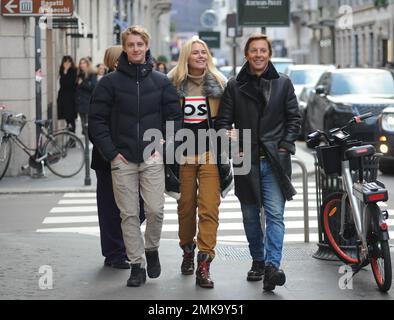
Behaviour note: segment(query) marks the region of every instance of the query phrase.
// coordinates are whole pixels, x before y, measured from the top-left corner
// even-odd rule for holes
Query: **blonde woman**
[[[185,43],[181,50],[178,64],[169,74],[169,78],[177,89],[179,97],[182,101],[182,105],[184,116],[184,128],[192,131],[195,138],[194,152],[192,157],[188,156],[180,168],[180,189],[181,197],[178,203],[179,235],[181,247],[183,251],[183,260],[181,266],[181,273],[185,275],[192,275],[194,271],[194,259],[196,245],[198,249],[196,277],[196,284],[204,288],[214,288],[214,283],[210,276],[210,264],[214,258],[219,217],[220,194],[224,195],[232,184],[230,165],[215,165],[215,154],[211,147],[212,143],[205,141],[198,141],[198,132],[214,129],[214,123],[218,110],[220,99],[224,91],[226,82],[225,78],[215,67],[207,44],[195,36]],[[198,233],[196,236],[197,213],[198,212]]]
[[[97,78],[90,61],[88,58],[80,58],[77,74],[76,104],[77,111],[80,115],[82,126],[82,133],[85,134],[85,124],[87,123],[88,119],[89,106],[90,98],[97,82]]]

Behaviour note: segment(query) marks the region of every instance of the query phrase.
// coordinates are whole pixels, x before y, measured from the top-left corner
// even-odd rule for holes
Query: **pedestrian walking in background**
[[[88,118],[89,107],[90,99],[94,89],[97,82],[97,77],[93,70],[90,60],[87,58],[81,58],[79,62],[77,77],[76,102],[76,107],[80,117],[81,121],[82,129],[82,133],[85,134],[85,125],[87,124]]]
[[[183,260],[181,266],[181,273],[185,275],[192,275],[194,271],[194,260],[196,244],[196,223],[198,211],[197,258],[196,283],[203,288],[214,288],[214,283],[210,276],[210,265],[215,256],[215,250],[219,217],[219,209],[221,192],[225,194],[232,183],[230,165],[223,171],[225,175],[220,175],[218,166],[224,169],[224,165],[216,165],[216,154],[212,147],[212,141],[198,141],[198,131],[214,128],[214,123],[218,110],[220,99],[223,93],[226,82],[225,78],[214,66],[207,44],[197,37],[193,37],[185,43],[181,51],[178,63],[170,73],[169,77],[177,89],[179,96],[183,103],[182,109],[184,113],[184,128],[192,131],[195,137],[195,153],[191,158],[187,157],[185,163],[180,166],[180,189],[181,197],[178,203],[178,212],[180,247],[183,251]],[[203,145],[202,150],[197,147]]]
[[[71,56],[64,56],[62,59],[59,71],[59,83],[60,85],[57,99],[58,115],[59,120],[63,119],[65,120],[70,131],[75,132],[75,120],[77,117],[77,113],[75,100],[76,86],[77,70],[74,62]]]
[[[96,171],[97,182],[96,195],[101,244],[102,254],[105,258],[104,265],[119,269],[130,269],[126,252],[121,226],[120,210],[118,208],[114,197],[110,163],[103,158],[95,145],[93,145],[91,168]],[[110,72],[114,72],[118,63],[119,58],[122,52],[122,45],[109,47],[105,52],[104,63]],[[140,218],[141,224],[145,219],[143,205],[140,214]]]
[[[167,74],[167,67],[165,63],[161,62],[157,62],[156,65],[156,70],[162,73]]]
[[[107,68],[105,64],[98,64],[96,67],[97,71],[96,72],[97,82],[101,80],[105,75],[107,72]]]
[[[153,69],[151,54],[149,48],[149,35],[145,29],[138,26],[127,28],[122,34],[123,52],[120,57],[117,70],[104,77],[98,84],[92,97],[89,116],[90,123],[89,128],[93,142],[106,160],[111,162],[112,177],[115,199],[121,213],[123,237],[125,242],[127,255],[131,262],[131,273],[126,285],[133,287],[141,286],[146,280],[146,268],[149,278],[156,278],[160,276],[161,270],[158,252],[163,221],[165,180],[163,163],[158,152],[151,153],[144,159],[144,151],[151,143],[142,139],[147,130],[154,129],[161,133],[165,133],[165,125],[167,121],[174,121],[175,132],[182,126],[182,116],[176,91],[166,76]],[[139,196],[140,192],[144,201],[146,220],[145,242],[140,228],[139,207]]]
[[[291,182],[291,154],[295,154],[295,142],[299,134],[301,121],[293,85],[288,77],[284,75],[279,75],[271,61],[272,53],[272,44],[270,39],[262,34],[256,34],[249,38],[244,49],[245,56],[247,61],[237,77],[230,80],[222,98],[216,123],[216,128],[230,130],[235,123],[235,129],[240,129],[239,142],[242,147],[243,141],[242,129],[251,129],[251,172],[246,175],[235,175],[235,194],[240,199],[245,231],[249,244],[250,253],[253,259],[252,267],[247,276],[248,281],[260,281],[264,275],[263,289],[269,291],[274,290],[276,286],[283,286],[286,280],[284,272],[280,269],[285,231],[284,218],[285,201],[292,199],[296,192]],[[262,229],[259,210],[264,207],[266,231]],[[244,157],[241,148],[240,158]]]

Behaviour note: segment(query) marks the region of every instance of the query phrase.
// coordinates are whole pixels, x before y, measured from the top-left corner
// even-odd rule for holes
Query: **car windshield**
[[[331,88],[331,95],[363,94],[368,95],[394,95],[394,79],[390,72],[382,71],[378,71],[374,72],[370,72],[360,73],[361,72],[351,73],[333,74]]]
[[[316,84],[320,77],[324,72],[324,70],[314,70],[310,69],[312,70],[292,70],[290,74],[290,80],[291,78],[293,84],[296,85]]]
[[[274,65],[276,70],[281,73],[286,73],[287,70],[290,65],[293,65],[293,63],[285,62],[273,62]]]

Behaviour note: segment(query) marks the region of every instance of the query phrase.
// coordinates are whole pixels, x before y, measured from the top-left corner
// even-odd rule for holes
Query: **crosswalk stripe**
[[[100,232],[98,224],[96,193],[91,192],[89,193],[65,193],[62,199],[59,200],[57,205],[50,210],[50,216],[44,218],[42,224],[44,226],[36,231],[40,233],[78,233],[90,235],[99,236]],[[221,200],[217,241],[239,243],[248,243],[244,233],[240,203],[233,190],[226,198]],[[285,243],[294,242],[304,242],[304,203],[302,186],[302,182],[295,182],[294,185],[298,193],[294,198],[294,200],[286,203],[285,210],[285,226],[286,230]],[[178,226],[177,201],[165,195],[163,233],[163,237],[172,238],[178,238]],[[309,216],[310,242],[318,242],[318,237],[317,231],[318,223],[315,183],[313,182],[308,184],[308,196]],[[394,229],[394,221],[389,220],[387,223],[390,229]],[[379,203],[380,207],[387,208],[387,203]],[[143,224],[141,230],[145,232],[146,224]],[[391,237],[394,237],[394,230],[390,231]]]
[[[94,198],[96,197],[96,193],[80,192],[82,193],[68,193],[64,194],[64,198]]]

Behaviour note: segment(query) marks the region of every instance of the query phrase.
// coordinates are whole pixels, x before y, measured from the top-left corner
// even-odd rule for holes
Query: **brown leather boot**
[[[196,272],[196,284],[203,288],[214,288],[214,282],[211,280],[210,275],[210,263],[211,263],[213,259],[209,254],[205,253],[199,252],[197,257],[198,265]]]
[[[189,244],[184,246],[182,246],[183,252],[183,260],[181,266],[181,273],[184,275],[192,275],[194,272],[194,262],[195,250],[196,246],[193,242],[193,244]]]

